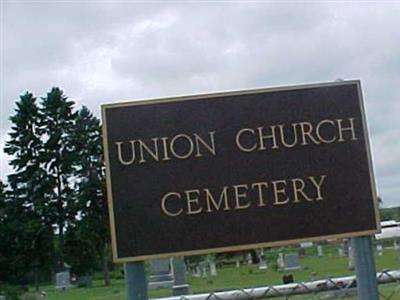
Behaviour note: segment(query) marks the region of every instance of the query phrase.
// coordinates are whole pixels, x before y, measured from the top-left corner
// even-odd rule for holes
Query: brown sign
[[[233,92],[110,104],[102,106],[105,154],[107,166],[107,181],[114,260],[118,262],[132,261],[160,257],[230,251],[287,244],[304,241],[372,234],[379,230],[376,196],[360,84],[359,80],[331,83]]]

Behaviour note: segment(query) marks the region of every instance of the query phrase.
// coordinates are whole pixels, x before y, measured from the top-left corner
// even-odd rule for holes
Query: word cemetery
[[[102,106],[104,146],[107,169],[107,183],[114,261],[123,262],[180,255],[203,254],[222,251],[233,251],[312,240],[357,236],[371,234],[379,230],[376,196],[360,82],[356,80],[330,83],[252,90],[108,104]]]
[[[274,180],[270,182],[259,182],[229,186],[224,186],[216,198],[208,188],[187,190],[180,193],[174,192],[167,193],[162,197],[161,204],[162,211],[169,216],[175,217],[184,214],[193,215],[203,213],[209,213],[220,210],[241,210],[246,209],[252,206],[261,207],[267,206],[267,202],[271,198],[270,205],[285,205],[291,203],[299,203],[304,200],[310,202],[323,200],[322,185],[327,175],[323,175],[318,177],[310,176],[307,178],[296,178],[288,180]],[[168,207],[167,203],[171,201],[180,201],[184,200],[183,207],[175,211],[171,211]],[[304,191],[306,184],[312,185],[314,190],[311,194],[307,195]],[[267,193],[272,195],[266,196]]]

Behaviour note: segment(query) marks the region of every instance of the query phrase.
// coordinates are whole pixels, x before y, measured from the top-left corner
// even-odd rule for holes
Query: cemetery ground
[[[217,276],[195,277],[189,273],[188,278],[191,293],[197,293],[228,290],[243,288],[248,288],[282,284],[282,278],[283,272],[277,270],[275,260],[268,260],[268,270],[258,270],[257,264],[249,265],[241,265],[238,269],[234,264],[219,268],[217,271]],[[125,300],[125,282],[119,269],[114,271],[112,282],[110,287],[104,287],[101,279],[101,274],[95,276],[91,286],[78,288],[76,287],[61,291],[55,289],[54,285],[42,286],[40,289],[46,291],[48,300],[99,300],[103,299],[114,300]],[[324,257],[318,257],[312,253],[300,258],[301,270],[291,272],[294,276],[295,282],[309,281],[331,277],[340,277],[354,274],[353,271],[348,270],[348,261],[347,257],[337,256],[336,249],[324,248]],[[392,248],[384,248],[382,256],[375,255],[377,271],[400,269],[400,251]],[[400,299],[400,286],[396,284],[379,285],[380,293],[386,296],[393,294],[392,300]],[[159,289],[157,290],[149,290],[149,297],[152,298],[171,296],[171,289]],[[314,295],[308,294],[307,295],[290,297],[290,299],[313,299]],[[41,299],[32,292],[27,299]]]

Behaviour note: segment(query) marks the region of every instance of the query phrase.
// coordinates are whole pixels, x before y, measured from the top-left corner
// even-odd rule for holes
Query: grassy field
[[[192,293],[196,293],[227,290],[241,288],[248,288],[261,286],[281,284],[282,273],[277,271],[271,266],[266,271],[259,271],[255,265],[244,265],[239,268],[233,267],[220,268],[216,277],[200,278],[189,275],[188,279]],[[45,286],[41,288],[48,293],[47,300],[99,300],[103,299],[112,300],[125,300],[125,282],[121,279],[113,280],[111,286],[107,287],[103,287],[101,280],[94,280],[93,286],[85,288],[74,288],[63,291],[57,291],[53,286]],[[349,275],[354,273],[347,269],[347,258],[343,257],[339,257],[329,253],[322,258],[312,257],[299,258],[302,270],[293,272],[296,283],[297,282]],[[390,270],[400,269],[400,252],[393,249],[384,249],[384,256],[376,256],[377,270],[392,269]],[[400,300],[400,291],[397,284],[380,285],[380,292],[387,296],[394,292],[396,294],[390,300]],[[167,289],[161,289],[159,290],[150,290],[148,295],[152,298],[171,296],[171,291]],[[290,299],[315,299],[312,295],[291,297]]]

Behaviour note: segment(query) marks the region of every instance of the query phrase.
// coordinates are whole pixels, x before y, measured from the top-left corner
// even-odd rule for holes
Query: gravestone
[[[209,265],[210,269],[210,272],[211,276],[217,276],[217,271],[215,262],[211,261],[213,262],[210,262],[210,267]]]
[[[393,243],[394,249],[396,250],[400,249],[400,245],[399,241],[395,240]]]
[[[236,259],[236,268],[239,268],[240,266],[240,260],[238,259]]]
[[[261,270],[266,270],[267,268],[267,263],[265,253],[263,248],[262,248],[257,251],[258,256],[258,269]]]
[[[344,252],[342,248],[338,248],[338,254],[340,257],[344,256]]]
[[[381,256],[383,255],[383,249],[382,245],[378,244],[376,247],[378,255]]]
[[[209,265],[208,261],[203,261],[199,263],[199,265],[201,277],[206,278],[208,277],[208,269]]]
[[[345,256],[349,256],[350,254],[350,247],[349,242],[346,238],[346,240],[344,240],[342,246],[343,252]]]
[[[278,256],[277,261],[278,269],[284,269],[285,266],[284,261],[283,253],[279,253]]]
[[[56,288],[59,289],[63,289],[71,287],[70,274],[70,272],[69,271],[66,271],[62,272],[56,273]]]
[[[301,269],[301,266],[299,264],[299,255],[296,253],[292,253],[290,254],[286,254],[284,257],[284,270],[287,271],[293,270],[297,270]]]
[[[208,267],[210,268],[210,272],[211,276],[217,276],[217,266],[216,266],[214,257],[210,256],[209,255],[208,262]]]
[[[155,259],[150,262],[150,273],[148,287],[150,289],[168,288],[172,288],[174,281],[171,265],[171,259]]]
[[[217,274],[215,259],[213,255],[208,255],[206,258],[206,266],[209,271],[211,276],[216,276]]]
[[[83,276],[79,276],[77,280],[77,286],[80,287],[87,287],[92,286],[92,281],[91,276],[85,275]]]
[[[251,254],[249,252],[246,257],[247,264],[253,264],[253,259]]]
[[[318,245],[317,248],[317,253],[318,257],[322,257],[323,255],[323,247],[320,245]]]
[[[186,266],[183,257],[175,257],[173,260],[173,268],[174,284],[172,288],[172,292],[174,296],[185,295],[189,293],[189,285],[187,284],[186,277]]]
[[[201,271],[199,265],[196,265],[193,272],[193,276],[196,277],[201,277]]]
[[[262,256],[261,254],[259,258],[258,269],[261,270],[265,270],[267,269],[267,265],[266,258],[264,254],[262,254]]]
[[[350,270],[354,270],[355,265],[354,263],[355,257],[354,248],[350,246],[348,248],[348,269]]]
[[[301,244],[300,242],[300,247],[303,248],[309,248],[313,246],[313,242],[302,242]]]

